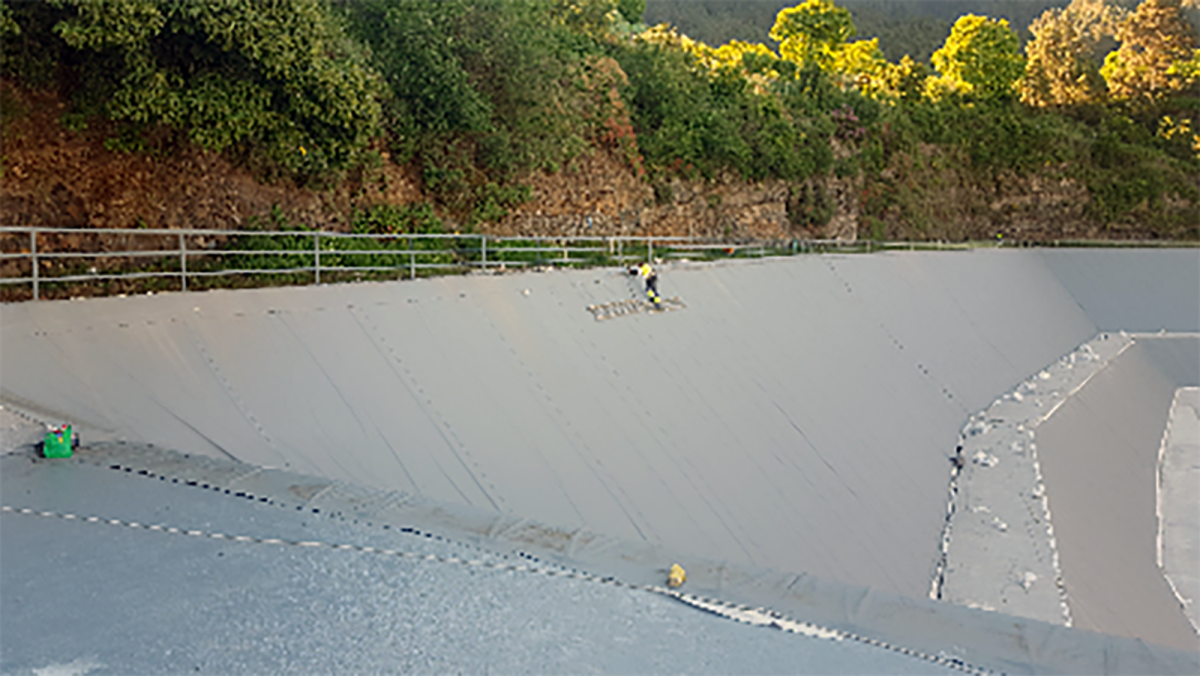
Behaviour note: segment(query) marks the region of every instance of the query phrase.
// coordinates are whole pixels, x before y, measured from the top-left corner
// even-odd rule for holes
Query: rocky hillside
[[[386,161],[381,167],[354,171],[339,184],[325,189],[302,189],[285,182],[266,184],[221,156],[187,145],[166,156],[112,151],[104,146],[112,131],[103,121],[89,119],[87,128],[69,130],[59,123],[65,106],[52,92],[27,93],[1,83],[6,111],[3,135],[3,174],[0,183],[0,204],[4,225],[97,228],[245,228],[255,219],[263,220],[274,209],[291,222],[333,231],[347,229],[352,211],[381,203],[401,204],[428,201],[418,172]],[[533,198],[498,223],[482,223],[480,230],[494,234],[585,235],[675,235],[705,237],[762,238],[853,236],[856,205],[847,200],[847,215],[834,219],[834,230],[792,227],[788,218],[788,185],[780,180],[754,184],[732,179],[709,182],[676,180],[655,188],[639,178],[617,155],[603,149],[595,149],[562,171],[528,176]]]
[[[878,176],[818,177],[799,183],[776,179],[752,183],[728,175],[710,181],[677,179],[655,184],[640,178],[617,153],[597,148],[556,173],[541,172],[526,177],[532,197],[498,222],[482,223],[478,230],[499,235],[667,235],[730,239],[769,238],[892,239],[992,239],[998,232],[1011,240],[1046,241],[1061,239],[1150,239],[1162,236],[1155,228],[1131,220],[1124,226],[1105,226],[1088,216],[1089,191],[1056,166],[1025,176],[982,177],[968,169],[969,162],[940,147],[926,144],[915,154],[897,154]],[[127,153],[105,147],[113,131],[103,120],[93,119],[72,130],[61,123],[66,106],[54,93],[22,91],[0,82],[4,112],[0,211],[4,225],[100,228],[243,228],[267,221],[273,211],[290,222],[333,231],[347,230],[353,211],[382,203],[432,202],[416,169],[385,161],[378,167],[354,170],[337,184],[322,189],[300,188],[288,182],[266,183],[222,156],[187,145],[159,154]],[[455,227],[453,216],[445,213],[447,225]]]
[[[27,93],[0,82],[5,110],[3,134],[3,173],[0,185],[0,207],[5,225],[116,228],[237,228],[247,226],[250,218],[266,216],[275,206],[294,220],[318,228],[338,230],[346,226],[348,212],[368,198],[376,200],[404,202],[420,199],[419,187],[400,167],[389,166],[376,170],[370,192],[363,189],[361,171],[334,189],[322,191],[300,190],[285,183],[266,184],[222,156],[187,145],[166,156],[108,150],[104,141],[113,135],[109,125],[97,118],[88,119],[86,127],[70,131],[59,122],[67,106],[52,92]]]

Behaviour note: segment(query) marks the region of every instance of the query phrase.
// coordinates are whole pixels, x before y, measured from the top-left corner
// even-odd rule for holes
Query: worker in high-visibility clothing
[[[645,262],[640,265],[629,269],[630,274],[640,276],[645,280],[647,297],[653,304],[661,304],[661,298],[657,289],[657,273],[649,262]]]

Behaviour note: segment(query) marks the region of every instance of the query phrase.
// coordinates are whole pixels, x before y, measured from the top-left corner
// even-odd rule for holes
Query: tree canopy
[[[1196,57],[1197,40],[1194,28],[1187,23],[1181,13],[1179,0],[1146,0],[1116,25],[1116,36],[1120,44],[1119,48],[1108,54],[1101,72],[1113,98],[1147,102],[1181,90],[1191,82],[1186,67],[1181,70],[1177,64],[1186,64]]]
[[[977,170],[1018,172],[1075,162],[1106,214],[1126,213],[1168,183],[1138,180],[1133,173],[1200,171],[1200,138],[1195,117],[1200,60],[1196,37],[1177,0],[1147,0],[1127,15],[1100,0],[1074,0],[1068,8],[1047,10],[1031,24],[1032,37],[1022,57],[1018,35],[1006,20],[968,14],[958,18],[927,62],[914,53],[888,62],[877,38],[859,39],[853,14],[830,0],[806,0],[778,11],[768,36],[709,45],[669,25],[641,26],[646,0],[207,0],[51,0],[39,3],[0,3],[1,67],[5,80],[69,92],[68,125],[100,115],[116,123],[110,147],[136,151],[167,136],[223,153],[269,176],[318,180],[383,157],[415,168],[428,199],[467,225],[497,219],[528,196],[530,172],[560,170],[594,147],[612,149],[638,175],[659,186],[675,177],[803,180],[828,172],[845,177],[881,171],[896,156],[933,143],[963,154]],[[1098,52],[1109,38],[1117,44],[1100,69]]]
[[[1074,0],[1064,9],[1050,8],[1032,23],[1031,28],[1034,38],[1026,47],[1027,61],[1024,79],[1020,85],[1021,101],[1034,106],[1067,106],[1095,102],[1105,95],[1105,86],[1096,61],[1096,51],[1101,40],[1115,34],[1116,24],[1125,13],[1120,8],[1108,4],[1103,0]]]
[[[856,34],[850,12],[828,0],[806,0],[798,6],[780,10],[769,36],[780,43],[780,53],[782,57],[802,66],[811,63],[828,70],[835,59],[835,54],[847,40]]]
[[[970,94],[983,99],[1005,98],[1013,94],[1013,87],[1024,71],[1024,61],[1019,52],[1019,39],[1006,20],[967,14],[956,21],[943,47],[933,54],[932,63],[941,76],[935,84],[949,91]]]
[[[51,4],[62,11],[52,30],[72,49],[96,55],[81,65],[93,87],[94,102],[112,118],[140,125],[166,125],[186,133],[196,144],[216,152],[231,148],[246,156],[270,158],[292,172],[315,173],[350,164],[379,128],[381,85],[362,52],[318,0],[283,0],[267,5],[249,0],[216,0],[200,3],[180,3],[167,0],[56,0]]]

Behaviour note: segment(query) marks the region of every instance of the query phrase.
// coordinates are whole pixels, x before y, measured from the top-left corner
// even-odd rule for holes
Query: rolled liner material
[[[0,364],[5,392],[75,416],[89,439],[88,421],[120,437],[462,504],[718,559],[789,570],[914,596],[926,596],[938,560],[950,456],[965,418],[1036,370],[1096,334],[1096,328],[1034,251],[981,251],[802,257],[662,267],[660,292],[688,299],[687,311],[595,322],[586,307],[629,296],[627,275],[616,269],[428,279],[411,282],[186,294],[13,305],[0,308]],[[1162,265],[1159,275],[1188,274]]]

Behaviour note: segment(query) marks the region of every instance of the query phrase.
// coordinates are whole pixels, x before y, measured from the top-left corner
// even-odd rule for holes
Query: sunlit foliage
[[[1135,100],[1145,104],[1182,89],[1189,84],[1194,67],[1189,65],[1195,58],[1197,43],[1195,31],[1181,15],[1179,0],[1146,0],[1117,25],[1116,35],[1121,47],[1107,55],[1101,72],[1113,97],[1120,100]]]
[[[1117,22],[1123,18],[1124,11],[1101,0],[1074,0],[1066,9],[1050,8],[1032,23],[1030,28],[1035,38],[1026,46],[1027,61],[1024,79],[1019,86],[1021,101],[1034,106],[1068,106],[1099,101],[1107,91],[1096,57],[1096,49],[1101,39],[1114,35]]]
[[[950,93],[970,94],[984,100],[1009,97],[1012,93],[1014,85],[1023,74],[1025,60],[1019,55],[1019,39],[1006,20],[967,14],[956,21],[943,47],[933,54],[932,63],[941,76],[930,84],[928,91],[933,98],[941,98]]]
[[[769,36],[780,43],[780,56],[799,65],[814,64],[825,70],[832,68],[836,52],[845,42],[856,34],[850,12],[827,0],[806,0],[801,5],[780,10]]]

